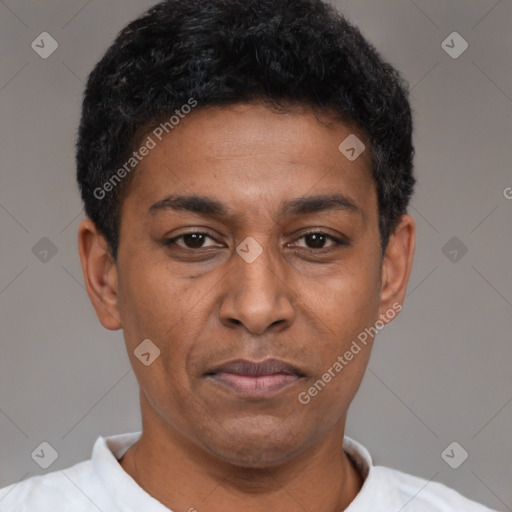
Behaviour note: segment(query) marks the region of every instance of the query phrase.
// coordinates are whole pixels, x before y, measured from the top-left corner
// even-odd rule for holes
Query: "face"
[[[344,124],[321,122],[310,112],[280,114],[258,104],[198,110],[190,114],[141,161],[122,206],[118,261],[108,272],[112,294],[96,311],[107,328],[122,328],[135,374],[151,411],[143,421],[157,421],[185,440],[215,456],[241,466],[254,467],[283,463],[344,425],[347,409],[361,382],[370,354],[371,336],[365,344],[356,341],[401,295],[403,286],[396,282],[398,273],[406,280],[409,272],[382,260],[379,234],[377,197],[370,171],[369,149],[352,162],[337,148],[350,133],[365,141],[363,134]],[[147,367],[133,353],[147,338],[160,350],[160,355]],[[271,359],[279,361],[272,371],[250,366]],[[225,365],[243,359],[246,364]]]

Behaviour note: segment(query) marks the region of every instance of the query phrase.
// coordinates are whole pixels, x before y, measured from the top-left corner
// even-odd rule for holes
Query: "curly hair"
[[[106,239],[113,257],[117,258],[119,239],[121,204],[134,172],[127,176],[107,194],[97,192],[131,156],[144,134],[170,116],[193,98],[198,108],[260,101],[282,112],[294,106],[304,106],[328,114],[332,119],[354,124],[366,137],[371,149],[371,170],[377,191],[381,245],[384,250],[401,217],[405,212],[414,188],[411,108],[408,101],[408,86],[399,74],[343,15],[321,0],[165,0],[149,10],[122,30],[88,77],[84,95],[76,148],[77,178],[86,213]]]

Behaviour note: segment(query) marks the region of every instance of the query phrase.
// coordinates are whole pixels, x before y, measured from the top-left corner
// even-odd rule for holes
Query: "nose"
[[[241,325],[252,334],[257,335],[263,334],[267,331],[279,332],[292,324],[295,314],[295,310],[293,306],[293,292],[287,284],[282,265],[273,256],[270,251],[263,248],[263,252],[253,261],[249,263],[237,254],[233,254],[233,268],[223,281],[222,301],[219,310],[220,319],[223,324],[231,328]]]

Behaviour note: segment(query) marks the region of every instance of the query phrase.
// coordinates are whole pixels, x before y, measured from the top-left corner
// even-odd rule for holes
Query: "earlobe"
[[[391,236],[388,243],[382,265],[382,280],[381,285],[379,314],[386,316],[386,311],[395,307],[403,304],[411,271],[415,247],[415,224],[413,218],[409,215],[403,215],[397,227]]]
[[[78,245],[83,275],[87,292],[101,324],[109,330],[116,330],[122,328],[118,307],[118,287],[117,268],[114,260],[111,255],[108,245],[104,237],[98,230],[92,221],[88,218],[81,222],[78,232]]]

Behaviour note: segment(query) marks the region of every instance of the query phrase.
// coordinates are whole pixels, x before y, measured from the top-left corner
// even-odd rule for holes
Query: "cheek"
[[[202,332],[211,312],[208,297],[207,291],[214,287],[215,281],[199,283],[189,279],[178,279],[167,264],[145,263],[135,261],[125,270],[123,282],[120,286],[121,305],[120,310],[125,340],[129,352],[133,352],[142,341],[149,338],[160,350],[160,356],[155,362],[153,375],[158,371],[161,376],[172,374],[174,380],[185,383],[187,379],[186,371],[190,369],[190,355],[194,349],[194,345]],[[163,388],[166,384],[162,382],[159,386]],[[169,378],[164,379],[169,384]]]
[[[191,392],[187,372],[187,361],[191,346],[196,335],[195,329],[201,328],[194,309],[201,298],[199,294],[191,291],[192,287],[184,280],[173,279],[169,269],[165,265],[145,264],[135,260],[124,271],[122,283],[119,287],[120,297],[120,310],[123,331],[129,357],[139,385],[155,411],[159,411],[162,416],[167,416],[170,402],[174,411],[181,411],[184,415],[190,407],[190,400],[186,398]],[[148,367],[137,356],[137,348],[147,338],[159,349],[158,355]],[[191,320],[195,313],[196,321]]]
[[[310,302],[324,334],[318,341],[315,352],[319,356],[315,374],[308,382],[303,399],[311,402],[319,415],[332,421],[337,421],[340,415],[348,406],[357,392],[367,366],[371,351],[372,341],[365,333],[365,329],[373,324],[378,316],[379,300],[379,269],[377,260],[372,261],[359,258],[358,264],[344,266],[336,276],[316,284],[310,297]]]
[[[328,328],[329,335],[337,340],[336,349],[341,349],[350,340],[357,336],[360,332],[373,323],[378,315],[379,305],[379,288],[380,284],[379,271],[374,262],[367,261],[363,264],[344,269],[336,276],[315,285],[313,300],[312,293],[308,294],[313,303],[315,312]]]
[[[123,271],[123,279],[120,283],[120,309],[125,336],[154,338],[163,340],[167,333],[172,334],[176,325],[192,307],[191,303],[195,299],[197,304],[200,298],[189,295],[190,284],[183,280],[173,278],[171,270],[164,265],[134,261]]]
[[[318,302],[316,310],[323,325],[325,334],[315,348],[316,354],[320,356],[315,367],[315,373],[307,382],[299,399],[300,403],[312,408],[316,416],[325,426],[333,424],[338,421],[353,399],[361,383],[370,357],[372,342],[371,338],[365,337],[365,329],[373,324],[378,313],[378,285],[375,281],[375,276],[365,280],[356,274],[349,278],[345,276],[337,281],[332,281],[328,287],[324,287]]]

